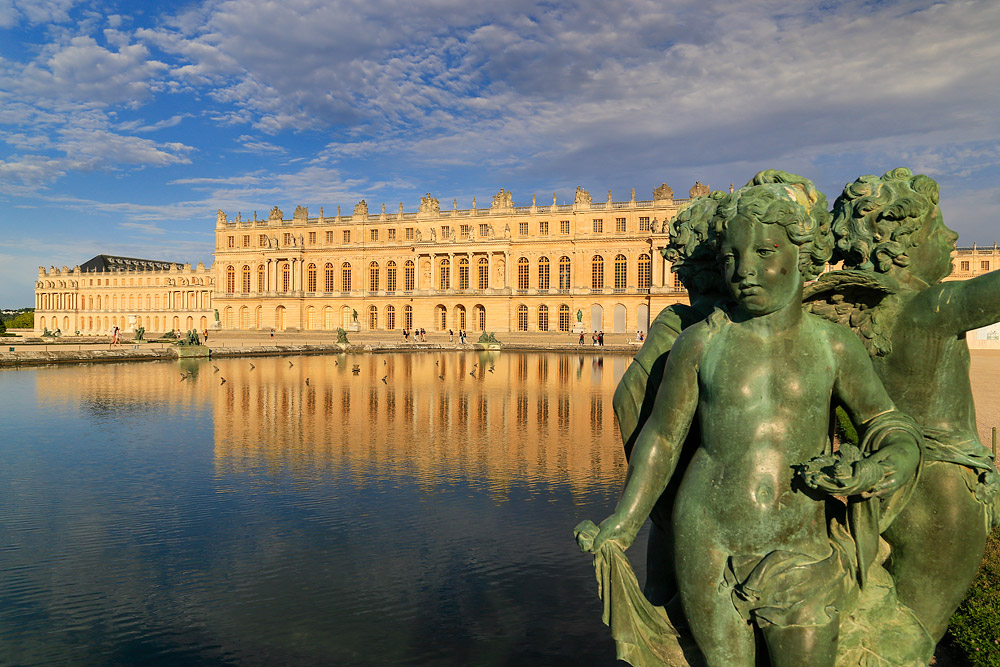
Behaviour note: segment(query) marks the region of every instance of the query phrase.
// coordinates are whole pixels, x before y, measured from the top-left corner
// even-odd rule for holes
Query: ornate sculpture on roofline
[[[359,203],[355,205],[354,210],[354,216],[368,216],[369,212],[366,200],[362,199]],[[384,214],[384,208],[383,211]]]
[[[592,202],[592,197],[588,191],[581,186],[577,186],[574,200],[574,204],[578,206],[583,205],[589,206]]]
[[[673,189],[665,183],[653,189],[653,197],[654,201],[672,201],[674,197]]]
[[[227,214],[220,209],[217,212],[217,225],[220,226],[227,224]]]
[[[511,192],[502,188],[499,192],[493,196],[491,208],[494,209],[508,209],[513,207],[513,196]]]
[[[440,207],[439,200],[427,192],[426,196],[421,197],[421,201],[419,209],[420,213],[436,214],[440,212]]]
[[[279,222],[283,220],[283,212],[275,205],[270,211],[269,216],[269,221],[275,222],[275,221]]]
[[[692,200],[671,223],[666,257],[691,294],[691,306],[671,305],[655,318],[645,343],[616,391],[614,404],[630,464],[625,489],[614,514],[598,527],[586,521],[575,531],[581,548],[593,552],[606,615],[621,658],[635,665],[753,665],[762,664],[862,666],[926,665],[977,569],[987,534],[995,522],[1000,483],[989,454],[977,440],[963,332],[1000,320],[1000,272],[963,282],[939,283],[947,273],[956,236],[942,224],[934,181],[900,169],[848,185],[829,215],[825,197],[805,178],[769,169],[733,193],[712,192]],[[641,592],[624,553],[647,514],[653,519],[647,556],[647,585]],[[831,404],[843,407],[863,437],[833,453],[829,444]],[[848,270],[827,274],[804,291],[804,282],[816,276],[827,261],[843,259]]]
[[[707,185],[703,184],[699,181],[696,181],[695,185],[689,190],[689,194],[690,198],[693,198],[708,195],[710,191],[710,189]]]
[[[293,219],[302,221],[307,220],[308,216],[308,210],[305,206],[297,205],[293,214]]]

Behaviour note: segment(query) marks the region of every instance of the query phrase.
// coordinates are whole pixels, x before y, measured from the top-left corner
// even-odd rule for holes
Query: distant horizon
[[[0,303],[32,303],[37,266],[73,266],[99,253],[211,264],[216,211],[267,214],[271,207],[350,212],[364,198],[372,210],[415,210],[426,192],[440,199],[443,208],[487,205],[498,189],[513,191],[515,203],[571,201],[578,185],[602,202],[610,188],[616,201],[645,197],[664,182],[681,198],[697,180],[719,190],[742,185],[761,169],[778,168],[811,178],[832,204],[846,183],[904,165],[939,181],[943,215],[964,246],[993,244],[1000,236],[994,223],[1000,198],[1000,88],[993,84],[1000,61],[1000,3],[936,2],[926,0],[771,3],[760,0],[722,0],[707,6],[694,0],[548,3],[529,1],[440,0],[434,3],[225,0],[131,3],[115,0],[11,0],[0,9],[0,228]]]

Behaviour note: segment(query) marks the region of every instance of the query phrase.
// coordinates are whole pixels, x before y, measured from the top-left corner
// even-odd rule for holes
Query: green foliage
[[[842,406],[837,406],[835,410],[837,421],[836,429],[841,443],[849,443],[856,446],[859,444],[859,437],[856,429]]]
[[[30,329],[34,327],[34,311],[26,311],[18,314],[12,319],[5,323],[7,327],[12,328]]]
[[[965,652],[972,667],[1000,667],[1000,530],[996,530],[989,538],[983,563],[968,595],[951,619],[949,630],[955,643]]]
[[[0,334],[5,333],[6,331],[6,325],[1,319],[0,321]]]

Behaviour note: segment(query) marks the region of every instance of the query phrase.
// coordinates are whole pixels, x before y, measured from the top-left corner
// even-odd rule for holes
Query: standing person
[[[449,337],[449,341],[450,343],[454,342],[454,337],[453,330],[449,328],[448,333]]]
[[[579,336],[579,345],[584,345],[585,339],[584,333],[582,331]]]
[[[598,346],[597,335],[596,329],[592,334],[592,346]]]
[[[604,346],[604,333],[602,329],[598,334],[598,345],[600,346]]]
[[[270,331],[270,339],[274,340],[274,335],[275,331],[274,328],[271,328]]]

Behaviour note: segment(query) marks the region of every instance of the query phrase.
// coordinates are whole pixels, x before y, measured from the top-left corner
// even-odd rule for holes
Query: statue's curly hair
[[[718,258],[719,239],[713,221],[718,205],[727,194],[718,190],[693,199],[681,209],[669,223],[669,241],[662,254],[687,290],[704,294],[724,291],[723,279],[719,269]]]
[[[924,175],[914,175],[909,168],[897,168],[887,172],[881,177],[864,175],[848,185],[834,203],[833,214],[833,231],[836,238],[837,256],[844,261],[845,268],[874,270],[885,273],[894,265],[904,267],[910,265],[907,250],[915,244],[910,236],[921,227],[925,215],[939,203],[939,187],[934,180]]]
[[[758,173],[747,185],[725,197],[717,209],[715,225],[721,232],[737,214],[762,224],[777,224],[783,227],[788,237],[799,249],[799,271],[805,280],[812,280],[821,273],[833,254],[834,238],[831,229],[831,214],[826,210],[827,202],[825,195],[816,189],[814,184],[806,178],[778,170],[767,170]]]

